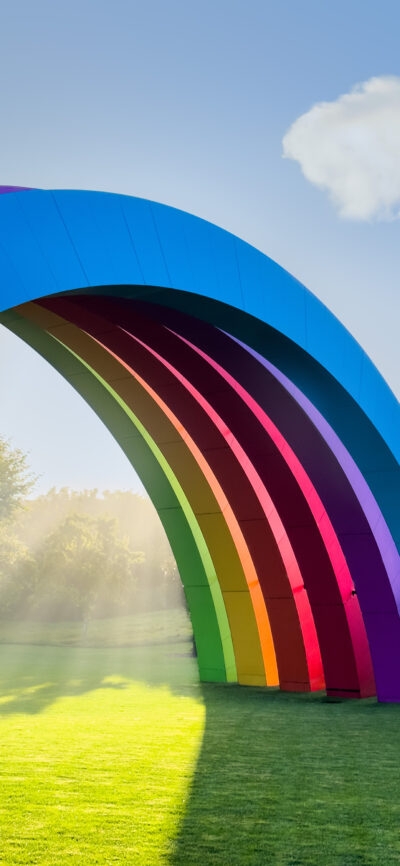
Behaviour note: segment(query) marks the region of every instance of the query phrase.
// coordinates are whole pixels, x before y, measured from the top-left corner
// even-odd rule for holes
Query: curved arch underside
[[[3,272],[4,297],[1,321],[50,361],[98,413],[135,466],[162,520],[180,571],[192,619],[202,679],[277,686],[289,690],[326,689],[329,695],[400,701],[400,594],[399,521],[398,403],[359,346],[325,308],[274,263],[236,238],[187,214],[136,199],[95,193],[22,191],[0,197],[0,268]]]

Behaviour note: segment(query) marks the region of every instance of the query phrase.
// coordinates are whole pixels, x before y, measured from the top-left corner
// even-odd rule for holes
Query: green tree
[[[21,505],[26,496],[30,493],[35,483],[35,479],[29,469],[26,456],[21,450],[13,448],[5,438],[0,436],[0,521],[9,520],[13,517],[16,511]]]
[[[91,490],[75,491],[68,488],[57,490],[53,488],[46,493],[28,501],[18,520],[18,529],[21,540],[34,555],[42,548],[44,539],[53,532],[73,513],[92,517],[111,516],[117,520],[118,533],[127,540],[132,551],[143,550],[143,561],[138,569],[138,581],[126,590],[120,612],[126,614],[139,611],[180,607],[185,601],[181,580],[169,543],[155,508],[147,497],[131,491],[105,491]],[[56,569],[52,580],[58,580]],[[95,610],[99,610],[100,600]]]
[[[0,523],[0,617],[13,616],[16,608],[26,604],[32,595],[34,585],[36,581],[36,564],[28,549],[19,539],[11,522],[4,520]]]
[[[17,534],[15,522],[18,511],[21,511],[25,497],[32,490],[35,480],[29,470],[26,456],[18,449],[14,449],[6,439],[0,436],[0,610],[3,615],[10,612],[15,605],[18,595],[21,591],[22,577],[23,571],[28,576],[29,566],[34,564],[26,546]],[[20,573],[20,580],[15,584],[16,573]]]
[[[26,461],[19,451],[14,467],[20,470],[13,495],[8,498],[13,504],[9,518],[0,523],[0,617],[51,619],[80,617],[83,605],[83,592],[72,598],[73,580],[69,591],[65,583],[65,553],[62,542],[66,535],[67,519],[74,517],[75,524],[78,516],[89,519],[85,525],[92,528],[92,561],[94,557],[93,526],[90,521],[108,518],[115,518],[114,536],[124,539],[125,548],[129,549],[130,562],[135,564],[135,580],[124,581],[124,592],[118,590],[118,577],[113,582],[105,577],[98,587],[90,616],[97,617],[132,613],[142,610],[155,610],[178,607],[185,604],[183,589],[170,546],[156,511],[148,498],[131,491],[113,491],[53,489],[35,498],[23,499],[32,484]],[[107,560],[103,555],[99,560],[99,578]],[[55,552],[57,548],[60,553],[59,562]],[[101,548],[97,543],[97,555]],[[138,557],[137,550],[144,552]],[[104,544],[108,533],[104,533]]]
[[[93,517],[83,514],[71,513],[48,535],[36,557],[38,580],[32,605],[37,612],[44,611],[51,618],[76,618],[88,623],[95,613],[115,613],[126,591],[131,591],[137,580],[137,566],[143,559],[143,553],[133,552],[127,540],[119,534],[116,520],[107,516]]]

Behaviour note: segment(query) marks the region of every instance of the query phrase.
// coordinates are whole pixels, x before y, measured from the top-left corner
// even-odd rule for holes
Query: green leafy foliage
[[[34,476],[30,473],[26,456],[18,449],[13,448],[5,438],[0,436],[0,521],[9,520],[21,505],[24,499],[31,491],[35,482]]]
[[[104,515],[96,518],[83,514],[71,513],[54,529],[46,536],[36,556],[34,590],[31,600],[31,611],[47,619],[76,618],[88,622],[97,611],[100,604],[113,612],[123,601],[125,591],[132,592],[138,577],[136,565],[144,559],[143,554],[132,552],[127,539],[119,535],[116,519]]]
[[[29,567],[34,565],[33,561],[25,544],[16,531],[16,516],[22,512],[24,499],[32,489],[35,480],[29,470],[26,456],[19,449],[14,449],[4,437],[0,437],[0,597],[3,601],[2,605],[4,613],[8,613],[12,610],[16,597],[23,592],[24,575]],[[17,572],[19,576],[18,589],[15,582]]]
[[[139,610],[171,608],[182,605],[184,599],[181,582],[171,550],[155,510],[147,498],[129,491],[106,491],[100,495],[98,490],[73,491],[67,488],[50,490],[47,494],[28,499],[34,480],[29,471],[26,457],[0,437],[0,619],[58,621],[69,619],[83,622],[85,631],[91,619],[133,613]]]

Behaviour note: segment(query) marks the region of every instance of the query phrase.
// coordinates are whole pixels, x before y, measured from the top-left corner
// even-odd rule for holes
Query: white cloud
[[[394,76],[371,77],[334,101],[318,103],[295,121],[283,138],[283,156],[298,161],[304,175],[311,183],[328,192],[340,215],[345,218],[363,220],[389,220],[400,217],[400,77]]]

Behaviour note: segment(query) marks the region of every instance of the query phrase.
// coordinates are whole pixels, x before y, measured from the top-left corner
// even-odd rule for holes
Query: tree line
[[[52,489],[46,494],[33,497],[35,480],[29,467],[26,455],[0,437],[0,619],[54,621],[79,620],[86,624],[90,619],[179,606],[184,600],[182,586],[172,553],[158,517],[149,499],[132,491],[113,491]]]

